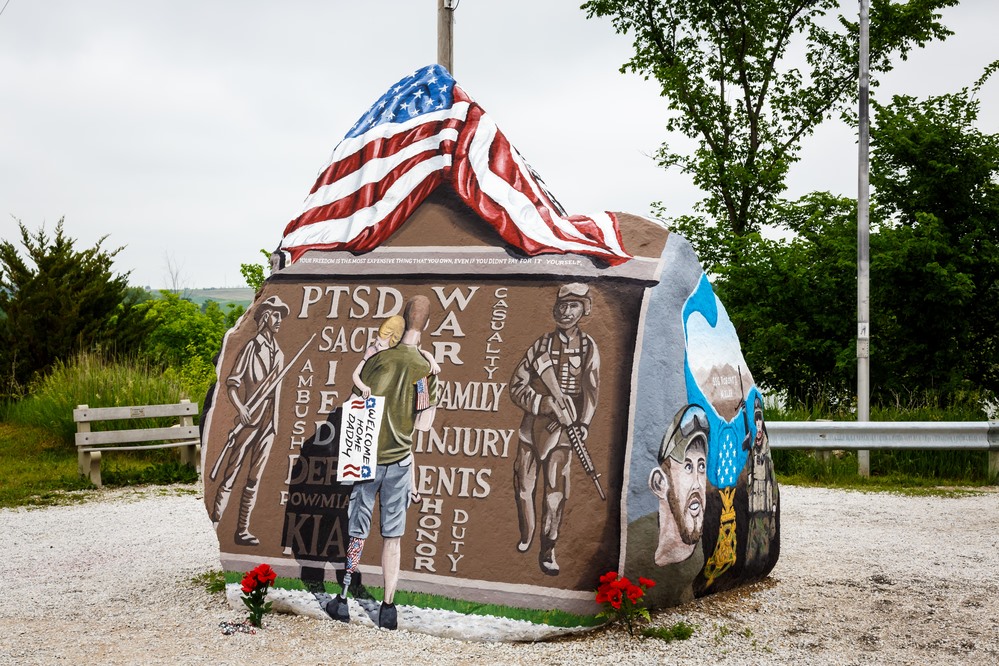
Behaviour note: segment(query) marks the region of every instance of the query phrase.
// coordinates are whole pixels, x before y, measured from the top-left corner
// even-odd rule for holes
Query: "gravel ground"
[[[617,627],[536,643],[477,643],[402,631],[393,632],[294,615],[269,615],[257,634],[222,635],[218,623],[241,621],[245,615],[191,581],[194,576],[218,567],[217,543],[196,486],[86,492],[84,502],[41,509],[0,510],[3,562],[0,572],[0,664],[434,664],[676,664],[999,664],[999,532],[993,524],[999,512],[999,493],[991,491],[952,497],[910,497],[782,486],[782,556],[770,578],[755,586],[699,600],[688,606],[655,615],[653,624],[667,626],[681,620],[696,626],[692,639],[668,643],[657,639],[633,639]]]

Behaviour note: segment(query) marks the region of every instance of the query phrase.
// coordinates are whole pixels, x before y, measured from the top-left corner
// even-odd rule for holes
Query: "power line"
[[[10,1],[11,0],[6,0],[6,1],[1,9],[0,7],[0,15],[1,17],[3,13]]]

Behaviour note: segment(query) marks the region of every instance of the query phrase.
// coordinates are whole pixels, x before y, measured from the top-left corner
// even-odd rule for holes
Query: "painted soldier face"
[[[262,317],[260,326],[262,330],[265,329],[269,330],[273,333],[277,333],[280,327],[282,320],[282,315],[280,311],[276,310],[268,310]]]
[[[561,330],[567,330],[572,328],[578,324],[584,313],[584,305],[582,301],[578,300],[563,299],[556,302],[553,311],[553,317],[557,327]]]
[[[667,504],[682,541],[691,546],[700,540],[703,527],[706,479],[706,450],[703,438],[696,438],[689,443],[682,463],[669,458],[666,473],[669,481],[666,491]]]
[[[761,450],[766,442],[765,441],[764,420],[762,408],[757,408],[754,412],[754,418],[755,428],[754,449]]]

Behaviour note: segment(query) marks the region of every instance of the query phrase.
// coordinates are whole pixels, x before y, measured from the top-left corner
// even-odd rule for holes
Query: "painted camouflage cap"
[[[687,450],[694,441],[700,439],[707,452],[709,432],[709,424],[707,416],[703,408],[697,405],[690,404],[680,410],[674,418],[671,426],[661,444],[657,458],[660,465],[669,457],[678,462],[683,462]]]

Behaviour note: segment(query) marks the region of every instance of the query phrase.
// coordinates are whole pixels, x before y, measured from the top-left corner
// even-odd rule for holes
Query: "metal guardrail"
[[[770,447],[776,449],[857,450],[884,449],[949,450],[988,450],[988,477],[995,483],[999,478],[999,421],[971,422],[837,422],[830,421],[777,422],[767,422]]]

